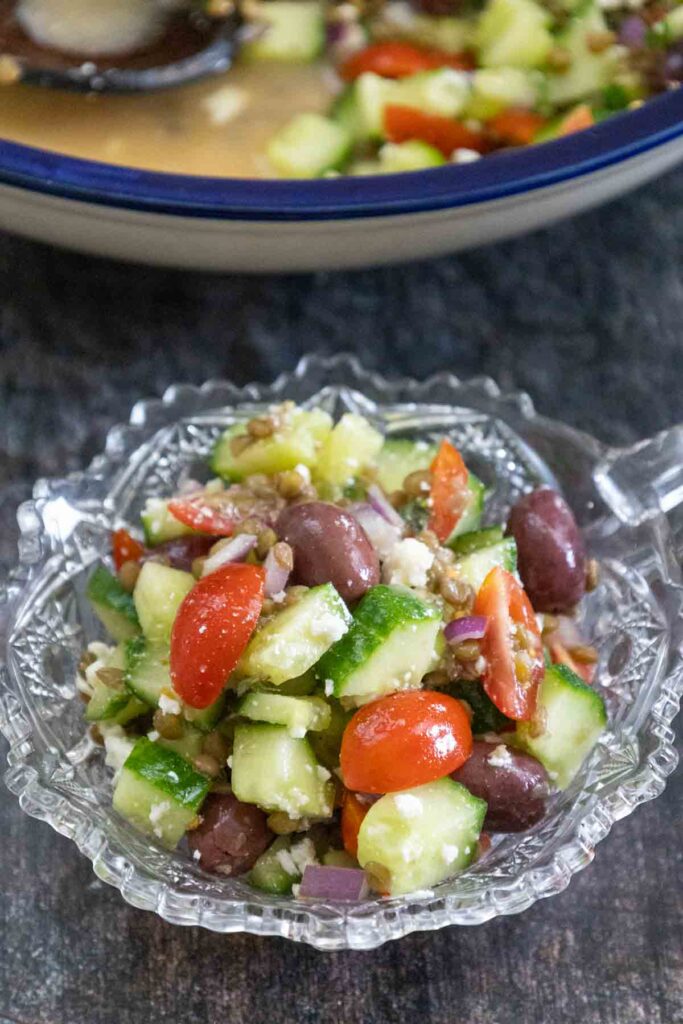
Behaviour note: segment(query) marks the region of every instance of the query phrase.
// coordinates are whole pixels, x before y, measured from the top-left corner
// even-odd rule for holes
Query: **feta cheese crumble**
[[[103,722],[99,722],[98,727],[104,743],[105,751],[105,765],[115,770],[115,780],[134,746],[134,741],[126,735],[125,731],[120,725]]]
[[[441,848],[441,854],[442,858],[446,864],[450,864],[458,858],[459,850],[459,846],[444,843]]]
[[[238,117],[247,107],[249,97],[244,89],[231,85],[226,85],[215,90],[205,97],[202,103],[208,114],[212,123],[219,126],[224,125]]]
[[[335,615],[331,612],[325,612],[315,620],[310,623],[309,628],[310,634],[314,637],[323,639],[331,645],[340,639],[347,632],[349,627],[340,617]]]
[[[399,793],[394,796],[394,803],[400,815],[405,818],[414,818],[421,815],[423,810],[422,802],[419,797],[408,793]]]
[[[172,715],[180,715],[182,710],[180,702],[175,698],[169,696],[165,693],[162,692],[159,698],[159,709],[164,713]]]
[[[425,587],[427,583],[427,574],[434,561],[434,553],[423,543],[413,538],[407,538],[394,545],[383,565],[383,576],[384,582],[393,585],[403,585],[411,587]]]
[[[508,768],[513,765],[513,760],[510,752],[504,744],[500,744],[492,751],[487,760],[489,765],[495,767]]]
[[[167,800],[154,804],[150,807],[149,816],[150,823],[153,825],[157,825],[168,811],[171,810],[171,802]]]

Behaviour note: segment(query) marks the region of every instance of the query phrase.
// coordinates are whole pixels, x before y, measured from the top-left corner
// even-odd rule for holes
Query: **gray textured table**
[[[125,417],[132,403],[174,382],[224,375],[239,381],[270,378],[307,350],[356,349],[373,368],[422,376],[446,367],[462,375],[484,372],[530,391],[542,411],[581,425],[607,441],[628,442],[683,419],[683,277],[683,173],[678,172],[618,203],[544,233],[456,258],[396,269],[278,279],[218,278],[116,265],[0,238],[0,565],[14,560],[14,508],[36,476],[78,467],[100,448],[107,426]],[[24,816],[6,792],[0,792],[2,952],[0,959],[0,1021],[39,1024],[247,1024],[388,1024],[419,1021],[440,1024],[677,1024],[683,1023],[683,959],[680,772],[662,798],[619,825],[600,848],[593,866],[574,879],[569,890],[519,916],[478,927],[411,936],[372,953],[324,954],[283,942],[178,929],[124,904],[117,893],[95,880],[88,864],[68,841]]]

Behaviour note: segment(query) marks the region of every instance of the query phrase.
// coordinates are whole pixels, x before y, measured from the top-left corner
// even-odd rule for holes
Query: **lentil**
[[[209,754],[203,753],[199,753],[193,760],[194,767],[200,772],[212,778],[218,775],[221,770],[221,765],[217,759]]]
[[[428,494],[431,488],[431,473],[427,470],[417,470],[407,475],[403,481],[402,488],[403,492],[410,498],[416,498]]]
[[[253,439],[249,434],[243,434],[233,437],[230,441],[230,446],[231,454],[236,458],[240,456],[250,445]]]
[[[293,469],[278,474],[277,481],[277,489],[279,494],[286,499],[293,499],[299,497],[302,493],[307,482],[299,472]]]
[[[181,738],[184,733],[184,723],[181,715],[167,713],[158,709],[154,712],[153,721],[153,727],[163,738],[172,740]]]
[[[365,872],[368,879],[368,884],[373,891],[380,893],[387,893],[390,889],[391,879],[391,875],[388,869],[384,865],[371,861],[365,865]]]
[[[616,41],[616,37],[615,33],[608,30],[604,31],[595,31],[587,33],[586,38],[586,44],[589,50],[593,53],[602,53]]]
[[[272,528],[266,528],[259,533],[257,539],[256,551],[257,557],[263,560],[267,555],[269,551],[277,541],[277,536],[275,532]]]
[[[105,685],[113,689],[119,689],[123,686],[124,674],[122,670],[117,668],[102,668],[97,671],[97,678]]]
[[[598,660],[598,653],[595,647],[588,645],[579,644],[568,648],[568,652],[573,659],[581,664],[595,664]]]
[[[291,571],[294,565],[294,557],[293,550],[289,544],[285,542],[279,541],[272,547],[272,552],[275,560],[280,568]]]
[[[286,835],[307,830],[310,826],[309,820],[302,818],[293,818],[284,812],[274,812],[268,816],[267,823],[268,827],[277,835]]]
[[[555,71],[560,72],[568,70],[572,63],[572,57],[570,52],[566,49],[556,45],[550,52],[547,59],[548,65]]]
[[[215,730],[206,735],[202,744],[202,753],[209,755],[222,764],[226,762],[228,756],[231,750],[231,743],[219,732]]]
[[[256,417],[247,422],[247,431],[250,436],[255,439],[261,439],[269,437],[274,433],[275,428],[275,424],[272,418],[268,417]]]

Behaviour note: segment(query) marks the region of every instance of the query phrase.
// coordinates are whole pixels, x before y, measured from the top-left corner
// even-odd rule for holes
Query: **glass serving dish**
[[[475,924],[518,911],[567,887],[572,874],[589,864],[614,822],[660,794],[677,761],[671,725],[683,690],[683,592],[679,562],[683,547],[683,425],[628,449],[608,448],[584,434],[536,415],[528,395],[502,393],[488,377],[462,382],[446,374],[424,382],[383,380],[346,355],[324,360],[313,355],[269,386],[236,387],[224,382],[172,387],[162,399],[137,404],[128,425],[113,428],[104,451],[85,472],[36,484],[33,499],[19,508],[20,563],[0,592],[0,724],[10,743],[6,781],[25,811],[73,839],[100,879],[117,887],[128,902],[178,924],[199,925],[217,931],[283,936],[324,949],[368,949],[416,930]],[[609,727],[569,789],[553,798],[546,818],[525,834],[497,836],[489,852],[470,869],[430,891],[399,898],[371,898],[357,905],[302,901],[258,893],[243,881],[206,874],[181,851],[170,852],[135,831],[111,809],[111,774],[104,768],[101,750],[89,742],[74,679],[81,649],[101,632],[83,595],[92,566],[108,553],[111,528],[137,516],[147,496],[171,493],[186,476],[196,477],[216,437],[225,426],[285,397],[338,415],[347,410],[360,412],[388,433],[427,438],[450,435],[474,471],[492,488],[485,517],[499,523],[519,494],[543,482],[561,488],[575,510],[591,554],[601,562],[601,583],[582,605],[580,627],[600,652],[597,683],[609,707]]]

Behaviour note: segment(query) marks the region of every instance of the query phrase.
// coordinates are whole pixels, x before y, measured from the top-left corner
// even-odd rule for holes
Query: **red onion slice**
[[[401,531],[377,511],[372,505],[363,503],[352,504],[348,509],[364,530],[381,560],[385,559],[391,550],[401,538]]]
[[[364,871],[356,868],[346,868],[308,864],[305,868],[299,891],[299,898],[317,899],[341,901],[360,901],[367,895],[368,889],[367,878]]]
[[[367,495],[371,506],[390,523],[400,530],[402,534],[405,525],[404,521],[397,511],[395,510],[382,490],[377,484],[371,484],[368,488]]]
[[[624,19],[619,28],[618,33],[618,42],[630,49],[639,49],[645,45],[647,30],[647,25],[645,21],[637,15],[631,15]]]
[[[206,576],[227,564],[242,561],[246,558],[255,545],[257,539],[254,535],[245,533],[232,538],[216,552],[206,558],[202,571],[202,576]]]
[[[453,620],[447,624],[444,630],[445,639],[450,643],[460,643],[471,640],[478,640],[484,638],[488,624],[488,616],[465,616],[460,618]]]
[[[290,575],[290,571],[280,565],[275,556],[273,547],[271,548],[264,562],[265,576],[264,593],[266,597],[271,597],[276,594],[280,594],[285,589]]]

